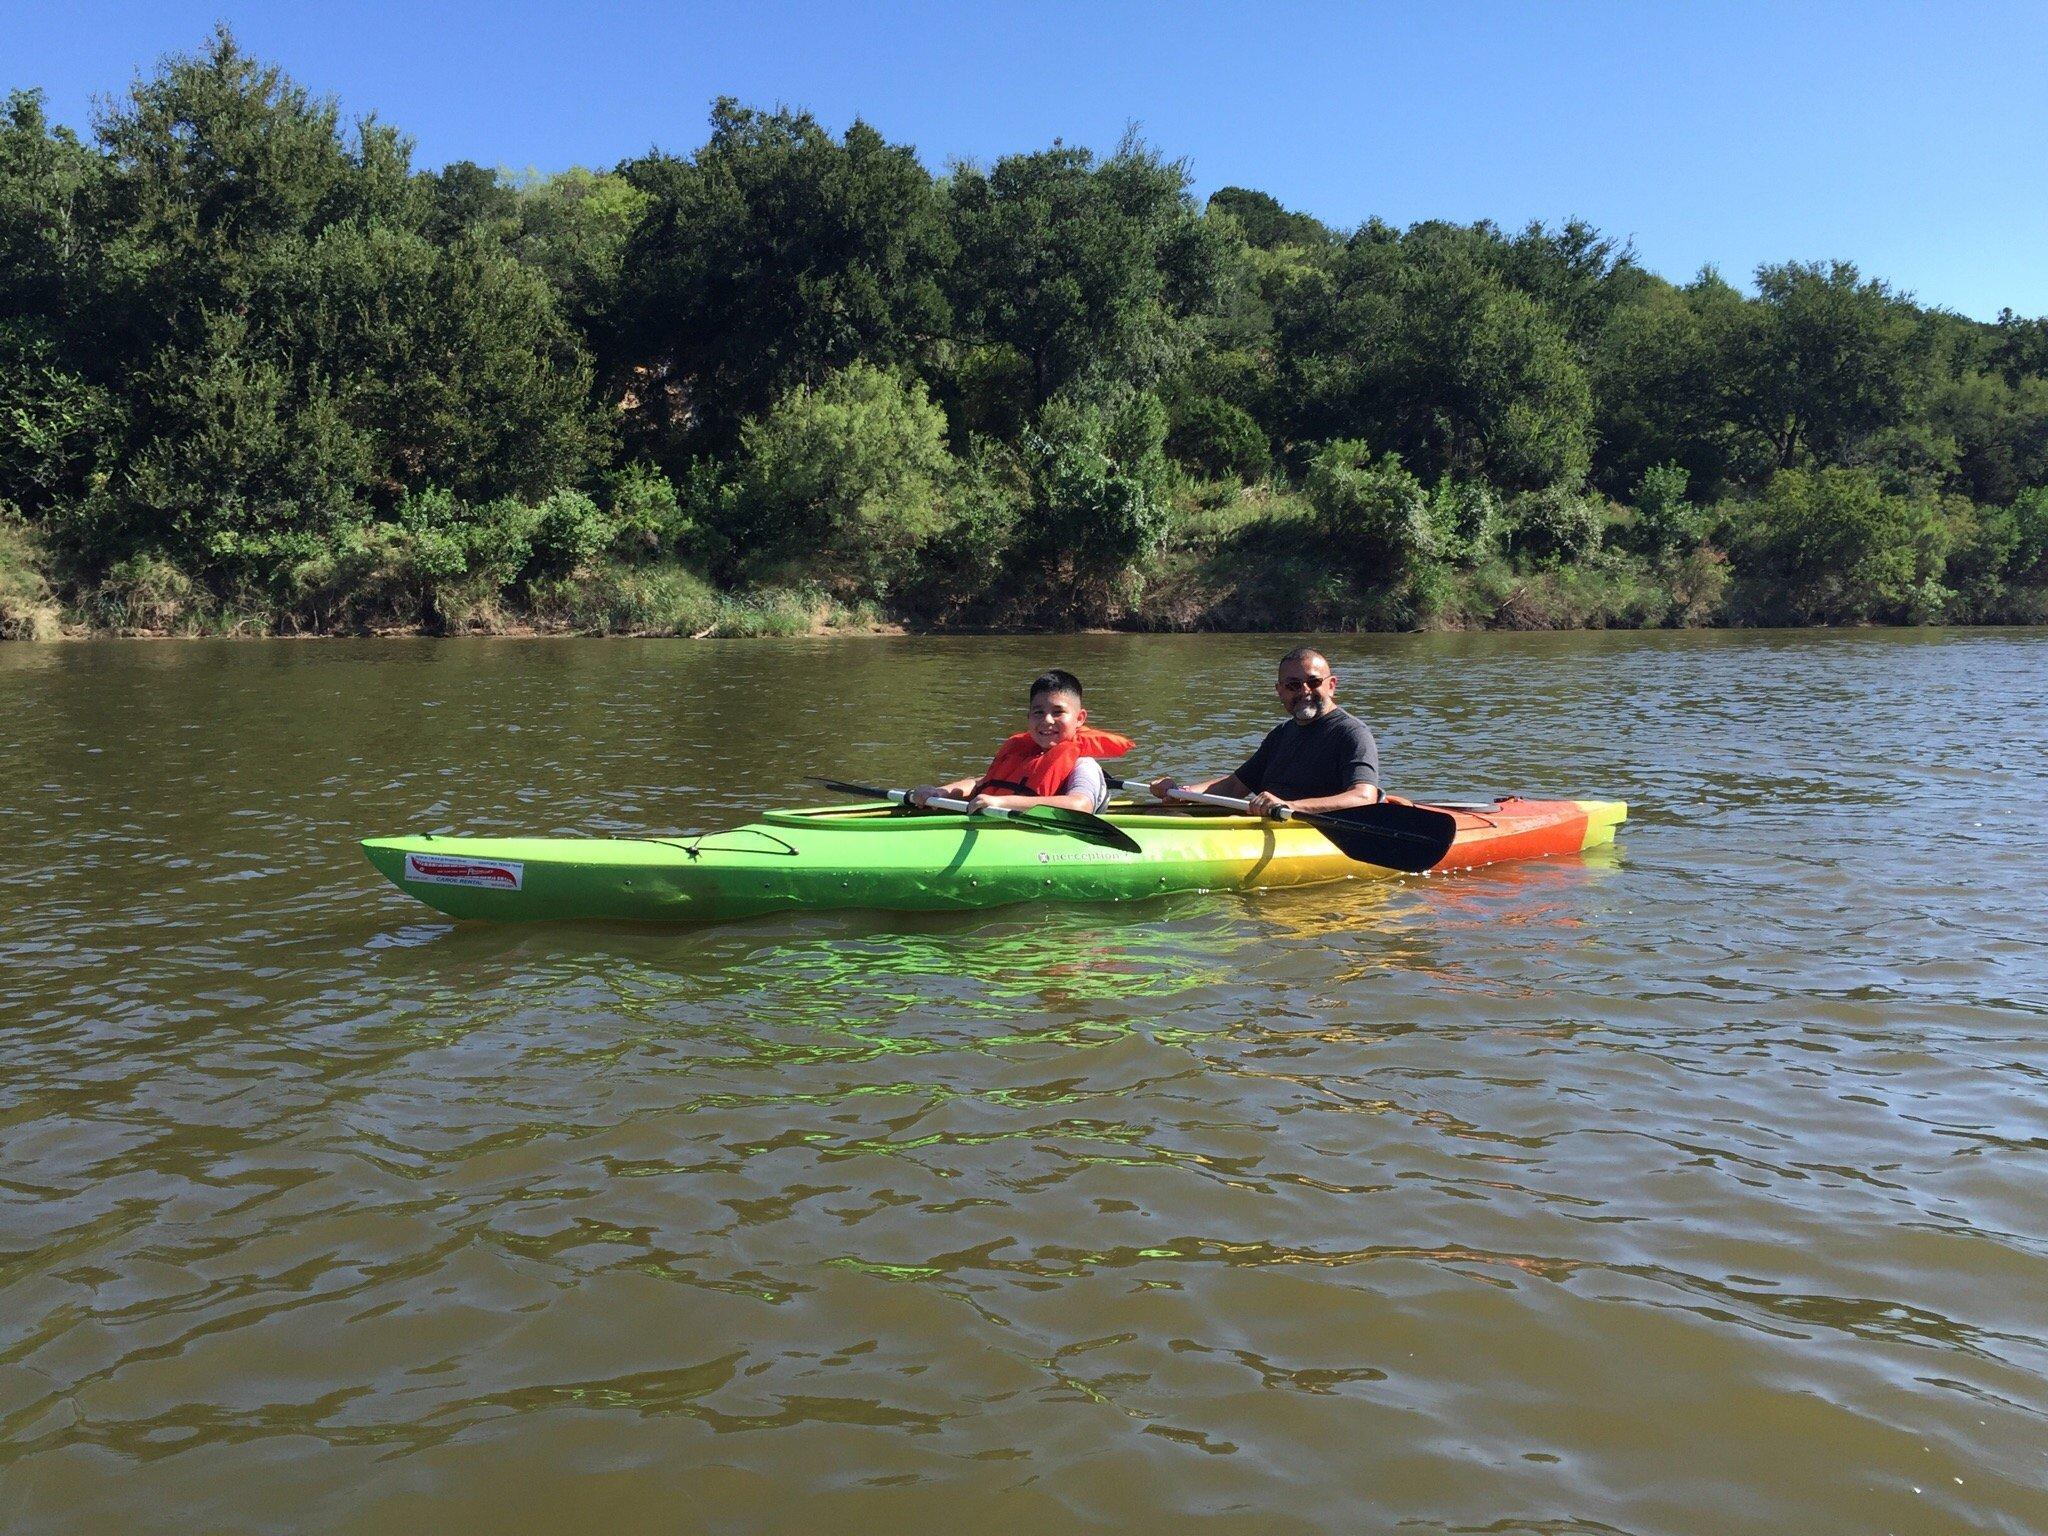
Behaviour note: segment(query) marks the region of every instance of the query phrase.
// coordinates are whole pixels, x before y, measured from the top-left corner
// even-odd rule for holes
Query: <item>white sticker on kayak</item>
[[[405,856],[404,877],[411,882],[492,888],[517,891],[523,888],[523,864],[518,862],[415,853],[409,852]]]

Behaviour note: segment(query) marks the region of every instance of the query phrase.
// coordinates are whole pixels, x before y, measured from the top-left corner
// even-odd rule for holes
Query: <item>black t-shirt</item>
[[[1292,718],[1275,727],[1235,775],[1251,792],[1270,791],[1283,799],[1316,798],[1337,794],[1359,784],[1379,784],[1376,744],[1368,726],[1339,707],[1335,707],[1306,727]]]

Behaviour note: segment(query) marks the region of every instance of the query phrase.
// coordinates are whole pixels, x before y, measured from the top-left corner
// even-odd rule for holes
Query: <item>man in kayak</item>
[[[1382,798],[1375,741],[1369,727],[1335,703],[1337,679],[1325,656],[1309,647],[1290,651],[1280,662],[1275,692],[1290,718],[1272,730],[1249,759],[1232,774],[1203,783],[1180,785],[1168,776],[1152,782],[1150,789],[1157,798],[1169,801],[1180,788],[1249,799],[1253,813],[1270,817],[1283,805],[1305,812],[1324,812],[1375,803]]]
[[[1128,737],[1087,727],[1080,680],[1062,669],[1050,669],[1032,681],[1029,693],[1028,729],[1005,740],[985,774],[912,790],[910,800],[920,806],[933,797],[967,799],[974,809],[1052,806],[1090,813],[1099,812],[1109,799],[1108,783],[1096,758],[1122,756],[1133,744]]]

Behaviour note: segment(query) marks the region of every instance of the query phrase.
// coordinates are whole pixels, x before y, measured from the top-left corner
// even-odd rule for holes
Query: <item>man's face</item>
[[[1072,739],[1088,716],[1076,696],[1062,691],[1047,691],[1033,696],[1030,702],[1028,730],[1041,749],[1048,749]]]
[[[1336,680],[1325,658],[1312,654],[1305,658],[1286,662],[1280,668],[1276,690],[1284,708],[1297,722],[1307,725],[1314,722],[1334,707]]]

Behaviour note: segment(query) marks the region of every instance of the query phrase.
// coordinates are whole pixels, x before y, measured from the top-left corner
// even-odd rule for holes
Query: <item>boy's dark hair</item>
[[[1078,702],[1083,696],[1082,684],[1075,675],[1062,669],[1052,668],[1042,673],[1031,682],[1027,701],[1035,701],[1040,695],[1057,692],[1071,694]]]

